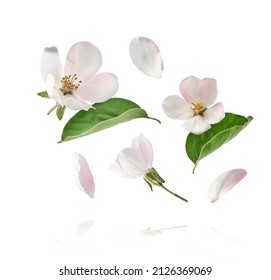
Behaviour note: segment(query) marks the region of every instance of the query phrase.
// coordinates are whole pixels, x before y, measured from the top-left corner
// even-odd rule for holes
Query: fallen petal
[[[74,160],[74,168],[75,178],[80,189],[82,190],[91,197],[94,198],[95,189],[95,185],[92,173],[91,174],[87,160],[81,155],[77,153],[75,153]]]
[[[159,48],[158,47],[151,39],[144,37],[136,37],[132,39],[132,40],[129,47],[130,52],[130,56],[132,61],[138,69],[147,75],[156,78],[161,78],[163,70],[164,67]]]
[[[211,202],[213,202],[217,201],[219,197],[220,197],[226,192],[232,188],[247,175],[247,171],[243,169],[234,169],[225,172],[218,176],[215,180],[210,187],[208,191],[208,195],[211,200]]]

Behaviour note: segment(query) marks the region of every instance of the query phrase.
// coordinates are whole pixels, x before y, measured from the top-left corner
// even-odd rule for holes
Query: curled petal
[[[68,53],[66,58],[66,62],[64,70],[65,75],[72,75],[76,74],[78,78],[84,82],[86,80],[90,77],[97,73],[102,64],[102,57],[100,52],[98,48],[94,45],[88,42],[78,42],[71,47]]]
[[[41,69],[40,67],[42,77],[45,82],[47,81],[47,77],[49,73],[50,74],[54,77],[55,81],[59,81],[60,83],[62,72],[62,67],[59,55],[59,53],[56,47],[51,47],[49,48],[45,48],[42,55],[41,62]]]
[[[186,101],[186,102],[190,104],[193,103],[197,103],[202,102],[200,99],[199,93],[199,89],[201,85],[201,79],[198,78],[193,76],[190,76],[188,77],[182,81],[179,88],[182,95]]]
[[[203,133],[211,128],[211,125],[205,121],[203,117],[201,115],[197,115],[183,123],[182,127],[188,131],[190,132],[198,135]]]
[[[91,173],[87,160],[81,155],[77,153],[75,153],[74,160],[74,168],[75,178],[80,189],[82,190],[91,197],[94,198],[95,189],[95,185],[92,173]]]
[[[192,109],[189,105],[189,104],[185,102],[182,98],[176,95],[170,95],[172,96],[168,96],[164,101],[162,105],[164,111],[167,116],[173,119],[184,120],[186,120],[192,118],[194,113]]]
[[[209,123],[212,124],[214,124],[220,122],[225,116],[224,108],[222,103],[218,102],[220,103],[217,103],[211,107],[207,109],[204,113],[204,120]]]
[[[152,146],[149,140],[142,134],[139,135],[139,136],[132,141],[132,147],[138,151],[138,153],[140,153],[145,161],[146,164],[149,169],[152,165],[153,161],[153,151]]]
[[[215,202],[216,201],[226,192],[232,188],[247,175],[247,171],[243,169],[234,169],[225,172],[218,176],[215,180],[210,187],[208,191],[208,195],[211,200],[211,202]]]
[[[201,80],[199,91],[199,96],[200,100],[204,105],[206,107],[212,105],[216,99],[218,94],[217,89],[217,84],[215,79],[207,78]]]
[[[144,37],[136,37],[132,39],[132,40],[129,47],[130,52],[130,56],[132,61],[138,69],[147,75],[156,78],[161,78],[163,70],[164,67],[159,48],[158,47],[151,39]]]
[[[111,98],[117,92],[119,85],[117,77],[114,74],[110,73],[100,73],[96,75],[95,75],[89,79],[79,87],[77,91],[73,92],[75,96],[80,96],[80,99],[93,103],[98,103],[103,102]]]

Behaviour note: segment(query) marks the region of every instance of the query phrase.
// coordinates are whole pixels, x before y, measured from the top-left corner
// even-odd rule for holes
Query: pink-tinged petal
[[[121,167],[119,163],[118,158],[114,161],[116,162],[110,166],[110,170],[114,172],[116,174],[123,177],[128,178],[136,178],[140,176],[136,176],[127,174],[125,170]]]
[[[139,154],[140,152],[145,161],[147,167],[149,168],[152,166],[153,160],[153,151],[152,146],[149,140],[142,134],[139,135],[139,136],[132,141],[132,147],[138,151]]]
[[[72,75],[76,74],[79,80],[83,81],[87,80],[91,76],[97,73],[102,64],[102,57],[100,52],[98,48],[94,45],[88,42],[80,42],[73,45],[70,49],[68,53],[66,58],[66,62],[64,70],[65,75]]]
[[[132,39],[129,48],[130,52],[130,56],[132,61],[138,69],[147,75],[156,78],[161,78],[163,70],[164,67],[159,48],[158,47],[151,39],[144,37],[137,37]]]
[[[204,120],[210,124],[214,124],[220,122],[225,116],[224,108],[223,104],[219,102],[220,103],[217,103],[211,107],[205,110],[203,114],[204,116]]]
[[[198,78],[193,76],[190,76],[188,77],[182,81],[179,87],[180,91],[186,102],[190,104],[193,103],[197,103],[201,102],[199,94],[199,90],[201,83],[201,79]]]
[[[118,89],[119,85],[117,77],[114,74],[110,73],[98,73],[100,74],[95,75],[89,79],[85,82],[81,84],[77,91],[74,92],[74,95],[80,97],[80,99],[88,102],[97,103],[103,102],[109,99],[113,96],[114,96]]]
[[[126,148],[120,152],[116,161],[116,162],[126,175],[126,177],[135,178],[143,176],[147,172],[149,168],[141,154],[136,149],[132,148]]]
[[[213,104],[216,99],[218,94],[217,89],[217,83],[215,79],[207,78],[203,79],[202,79],[199,90],[199,94],[200,100],[204,105],[206,107],[207,107]]]
[[[211,128],[210,124],[204,121],[203,117],[199,115],[197,115],[183,123],[182,127],[188,131],[194,134],[196,134],[198,135],[203,133]]]
[[[49,73],[50,74],[54,77],[55,81],[59,81],[60,83],[62,72],[62,65],[60,60],[59,53],[56,47],[51,47],[49,48],[45,48],[42,55],[41,62],[41,66],[40,68],[42,77],[45,82],[47,81],[47,77]]]
[[[64,105],[68,108],[72,110],[76,110],[78,111],[83,110],[88,111],[91,107],[92,109],[92,105],[78,99],[73,95],[71,94],[66,94],[68,95],[63,96],[65,95],[62,96],[62,101],[63,105]]]
[[[194,114],[194,112],[190,105],[186,102],[180,97],[176,95],[170,95],[172,96],[168,96],[164,101],[162,105],[164,111],[167,116],[173,119],[182,120],[187,120],[192,118]]]
[[[93,225],[93,221],[92,220],[89,220],[85,221],[77,225],[76,232],[77,230],[77,235],[82,235],[84,234],[91,229]]]
[[[226,192],[232,188],[247,175],[247,171],[243,169],[234,169],[225,172],[218,176],[215,180],[210,187],[208,191],[208,195],[211,200],[211,202],[215,202],[216,201]]]
[[[82,190],[91,197],[94,198],[95,189],[95,185],[92,173],[91,173],[87,160],[81,155],[77,153],[76,153],[74,157],[74,168],[75,178],[80,189]]]
[[[46,82],[46,87],[49,97],[55,100],[58,104],[63,105],[62,99],[61,98],[62,94],[59,90],[55,84],[55,80],[53,76],[50,74],[48,74]]]

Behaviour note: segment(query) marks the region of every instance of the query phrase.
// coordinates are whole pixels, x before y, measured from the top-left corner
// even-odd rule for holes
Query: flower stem
[[[51,112],[53,112],[58,106],[58,104],[56,104],[48,111],[47,115],[51,114]]]
[[[168,189],[162,184],[160,186],[165,190],[176,197],[186,202],[188,202],[188,200],[171,191]]]

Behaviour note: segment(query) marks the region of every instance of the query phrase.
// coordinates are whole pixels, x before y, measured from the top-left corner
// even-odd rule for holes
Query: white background
[[[151,276],[153,266],[212,266],[213,273],[200,279],[270,279],[270,158],[269,141],[270,113],[271,45],[270,41],[271,11],[267,1],[53,1],[25,1],[2,2],[1,13],[1,171],[0,206],[1,224],[0,253],[2,257],[0,273],[2,279],[90,279],[90,276],[65,278],[58,275],[58,270],[64,266],[92,268],[112,266],[149,269],[149,273],[137,279],[154,279],[159,276]],[[46,112],[54,105],[53,101],[37,97],[36,93],[45,89],[39,70],[40,57],[44,47],[56,45],[63,61],[70,46],[79,41],[90,41],[99,48],[103,56],[102,72],[112,72],[118,75],[120,86],[116,96],[133,100],[146,110],[148,114],[161,120],[161,125],[150,120],[135,120],[87,137],[62,144],[58,144],[63,126],[73,113],[68,111],[60,123],[54,114],[47,116]],[[199,163],[195,175],[191,173],[193,165],[186,155],[184,146],[187,133],[181,127],[181,122],[168,119],[162,111],[161,104],[166,96],[179,93],[180,81],[190,75],[201,78],[208,77],[217,79],[219,94],[218,101],[224,102],[225,111],[255,117],[250,125],[235,139]],[[153,143],[154,155],[154,166],[165,180],[167,187],[189,199],[188,205],[157,188],[152,193],[142,179],[131,180],[119,177],[109,170],[119,151],[125,147],[141,132]],[[128,47],[131,39],[137,36],[145,36],[154,40],[160,48],[166,69],[161,80],[150,78],[137,70],[130,60]],[[232,168],[245,168],[249,173],[244,180],[214,204],[210,203],[206,194],[210,183],[221,173]],[[72,161],[74,152],[79,152],[88,159],[96,184],[96,198],[91,199],[78,189],[73,176]],[[78,232],[77,226],[84,221],[93,221],[93,227],[83,234]],[[172,228],[152,236],[147,236],[141,232],[149,228],[154,229]],[[91,279],[101,279],[97,276]]]

